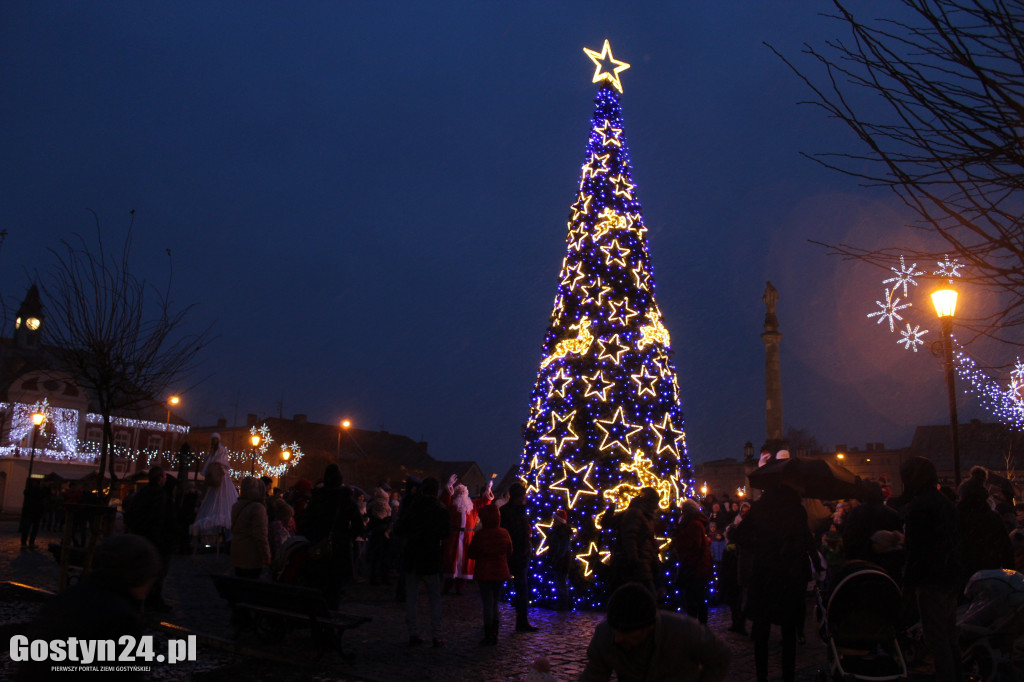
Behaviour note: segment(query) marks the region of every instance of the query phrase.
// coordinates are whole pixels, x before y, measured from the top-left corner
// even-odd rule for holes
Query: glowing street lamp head
[[[177,406],[180,402],[180,397],[176,395],[172,395],[168,400],[168,404],[172,406]]]
[[[842,452],[836,454],[836,458],[840,460],[846,459],[844,453],[840,453]]]
[[[255,434],[250,437],[250,438],[253,448],[258,447],[261,441],[261,437]]]
[[[941,318],[954,316],[957,302],[958,294],[956,290],[951,288],[945,288],[936,291],[931,294],[932,301],[936,311],[937,316]]]
[[[43,424],[46,419],[46,415],[41,412],[36,412],[31,415],[32,422],[35,426],[39,426]]]
[[[351,421],[347,419],[343,419],[341,423],[341,427],[345,429],[349,429],[351,426]]]
[[[281,456],[284,461],[288,461],[289,460],[291,456],[291,452],[288,450],[283,450],[281,454]]]

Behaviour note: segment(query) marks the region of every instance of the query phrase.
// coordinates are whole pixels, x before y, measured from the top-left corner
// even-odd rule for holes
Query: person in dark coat
[[[532,527],[526,512],[526,488],[520,483],[514,483],[509,489],[509,500],[500,510],[502,527],[507,530],[512,540],[513,552],[510,562],[510,569],[514,579],[516,620],[515,632],[536,632],[537,628],[529,623],[528,615],[530,591],[529,582],[529,564],[534,552],[531,541]]]
[[[548,537],[549,545],[548,559],[551,563],[557,585],[559,609],[571,609],[569,590],[569,577],[572,561],[571,547],[573,532],[568,523],[568,518],[566,510],[558,509],[553,517],[551,530]]]
[[[926,458],[915,456],[901,464],[900,473],[903,486],[905,537],[907,555],[904,580],[904,596],[917,602],[925,641],[933,656],[937,681],[950,682],[962,679],[956,628],[956,605],[963,578],[959,526],[955,507],[938,488],[938,478],[934,464]]]
[[[35,542],[44,511],[44,494],[41,482],[37,479],[31,478],[27,480],[23,495],[23,501],[19,523],[19,529],[21,536],[21,550],[35,549]]]
[[[400,574],[396,584],[395,598],[397,602],[402,603],[406,601],[405,589],[406,585],[403,572],[405,539],[396,532],[403,517],[407,514],[413,500],[418,493],[422,482],[418,477],[410,476],[406,478],[404,493],[399,505],[398,514],[394,519],[392,541],[395,547],[396,560],[395,564],[398,568]]]
[[[978,570],[1007,568],[1014,569],[1013,551],[1007,531],[1000,515],[990,507],[988,500],[989,493],[984,484],[988,472],[982,467],[976,466],[971,469],[970,478],[962,483],[958,491],[959,501],[956,507],[960,525],[961,537],[961,554],[965,570],[963,577],[968,579]]]
[[[128,532],[144,537],[156,547],[161,559],[161,569],[159,577],[148,594],[145,604],[146,611],[169,613],[172,609],[164,600],[162,590],[164,581],[169,570],[171,558],[177,539],[177,524],[173,500],[166,487],[168,478],[162,467],[154,466],[148,471],[148,483],[131,498],[125,509],[125,522]]]
[[[791,682],[795,676],[797,630],[805,609],[806,586],[810,578],[810,564],[809,553],[813,546],[813,539],[799,493],[791,488],[781,485],[764,491],[760,499],[754,502],[742,522],[732,530],[732,536],[744,558],[750,558],[752,572],[747,596],[746,615],[752,622],[752,631],[755,647],[755,668],[758,682],[767,681],[768,643],[771,624],[780,624],[782,632],[782,674],[784,682]]]
[[[872,562],[883,568],[898,584],[902,579],[903,566],[905,555],[901,548],[893,551],[880,552],[878,543],[872,540],[880,530],[890,533],[901,531],[902,521],[898,512],[885,504],[883,489],[879,483],[865,480],[859,505],[853,508],[847,516],[842,531],[842,544],[846,560],[860,560]]]
[[[709,519],[702,512],[697,502],[691,499],[685,499],[682,504],[682,515],[672,537],[672,547],[679,564],[677,587],[682,592],[684,605],[687,614],[706,626],[708,619],[708,587],[712,574],[712,559],[708,535]]]
[[[308,539],[314,549],[320,552],[311,569],[311,578],[323,590],[329,605],[335,608],[339,605],[344,586],[352,577],[352,544],[355,536],[363,532],[363,521],[352,495],[352,490],[343,484],[343,476],[339,466],[334,462],[326,467],[323,479],[323,486],[314,490],[298,527],[298,533]]]
[[[658,493],[652,488],[643,488],[639,494],[630,501],[628,506],[617,521],[617,530],[611,556],[611,563],[617,585],[633,582],[639,582],[655,593],[654,574],[659,561],[654,522],[659,503]]]
[[[501,516],[498,508],[492,505],[486,505],[480,508],[479,515],[483,528],[476,532],[467,549],[467,556],[475,562],[474,579],[478,584],[483,604],[484,638],[481,645],[496,645],[498,641],[498,632],[500,627],[499,606],[503,584],[511,576],[508,562],[513,550],[511,538],[506,530],[500,527]]]
[[[45,603],[25,633],[29,640],[68,640],[71,636],[81,640],[111,640],[118,642],[125,636],[132,636],[136,642],[144,631],[144,621],[139,608],[161,571],[161,559],[156,547],[139,535],[125,534],[108,537],[99,542],[93,555],[92,570],[79,581]],[[16,680],[30,681],[67,679],[68,673],[53,669],[53,662],[47,660],[38,662],[28,661],[18,664]],[[148,678],[148,673],[130,671],[118,673],[118,679],[140,680]]]
[[[430,603],[431,636],[434,649],[444,646],[441,629],[442,616],[441,603],[441,584],[442,544],[449,532],[449,514],[438,498],[440,484],[436,478],[428,477],[423,482],[418,494],[413,496],[406,514],[401,515],[395,529],[395,533],[405,538],[403,569],[406,585],[406,621],[408,629],[410,646],[418,646],[424,641],[419,635],[417,620],[418,587],[420,582],[424,583]]]

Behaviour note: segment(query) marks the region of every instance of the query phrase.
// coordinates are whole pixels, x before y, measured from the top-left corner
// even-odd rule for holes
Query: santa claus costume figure
[[[453,475],[449,480],[447,488],[448,496],[447,506],[449,511],[451,531],[443,546],[442,567],[444,578],[443,594],[449,594],[454,587],[455,595],[461,595],[465,581],[473,579],[474,562],[466,556],[466,552],[479,521],[478,509],[492,502],[493,496],[490,482],[483,497],[471,499],[467,487],[461,484],[456,484],[457,476]]]

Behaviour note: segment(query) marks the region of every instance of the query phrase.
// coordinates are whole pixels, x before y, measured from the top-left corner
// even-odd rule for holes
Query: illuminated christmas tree
[[[559,588],[549,552],[555,513],[564,508],[572,532],[569,592],[575,607],[603,606],[611,578],[609,562],[613,534],[606,511],[622,512],[643,487],[652,487],[659,493],[662,522],[669,524],[679,501],[694,485],[686,449],[678,379],[670,356],[669,337],[657,304],[644,222],[632,177],[619,96],[622,91],[619,74],[630,65],[613,58],[607,40],[601,52],[584,50],[596,65],[594,83],[600,82],[584,165],[568,222],[567,248],[524,435],[525,446],[519,474],[529,491],[528,508],[539,542],[532,565],[532,597],[536,604],[556,604]],[[660,538],[663,558],[667,555],[668,538]]]

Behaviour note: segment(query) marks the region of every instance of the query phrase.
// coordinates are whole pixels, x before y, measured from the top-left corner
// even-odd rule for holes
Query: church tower
[[[44,316],[38,288],[34,283],[28,291],[25,298],[18,309],[15,322],[14,340],[16,348],[29,349],[40,349]]]

